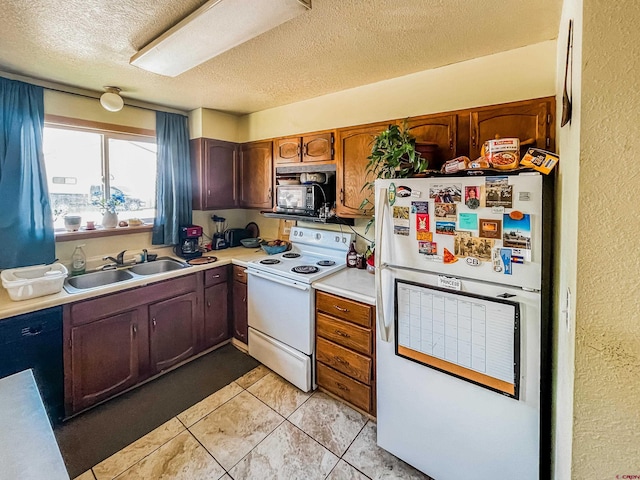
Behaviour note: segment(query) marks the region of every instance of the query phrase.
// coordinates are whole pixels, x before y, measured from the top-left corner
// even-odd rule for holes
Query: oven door
[[[309,391],[312,387],[314,316],[314,297],[311,285],[253,269],[248,269],[248,294],[249,354],[304,391]]]

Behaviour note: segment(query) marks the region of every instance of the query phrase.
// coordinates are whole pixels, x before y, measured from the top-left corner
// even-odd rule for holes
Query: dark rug
[[[113,399],[55,427],[54,432],[70,476],[74,478],[169,420],[175,416],[246,373],[257,366],[258,362],[229,344],[205,355],[123,395]]]

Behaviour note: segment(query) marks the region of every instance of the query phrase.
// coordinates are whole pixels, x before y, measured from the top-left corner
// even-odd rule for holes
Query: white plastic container
[[[50,265],[43,265],[3,270],[0,274],[3,287],[8,291],[10,299],[14,301],[19,301],[60,292],[63,286],[64,281],[68,274],[66,267],[58,262]]]

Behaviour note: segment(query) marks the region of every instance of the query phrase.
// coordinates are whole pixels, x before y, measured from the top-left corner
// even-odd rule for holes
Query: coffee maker
[[[212,245],[212,250],[219,250],[224,249],[228,247],[225,237],[224,233],[226,229],[226,219],[215,215],[211,216],[214,225],[214,229]]]
[[[179,234],[179,244],[175,246],[174,250],[177,255],[188,260],[202,256],[202,252],[199,248],[199,240],[203,233],[202,226],[192,225],[180,227]]]

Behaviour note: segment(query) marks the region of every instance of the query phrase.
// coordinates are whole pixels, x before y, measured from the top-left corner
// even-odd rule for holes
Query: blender
[[[211,216],[214,225],[214,229],[212,245],[212,250],[219,250],[224,249],[228,247],[227,243],[224,237],[224,233],[226,229],[226,219],[216,215]]]

